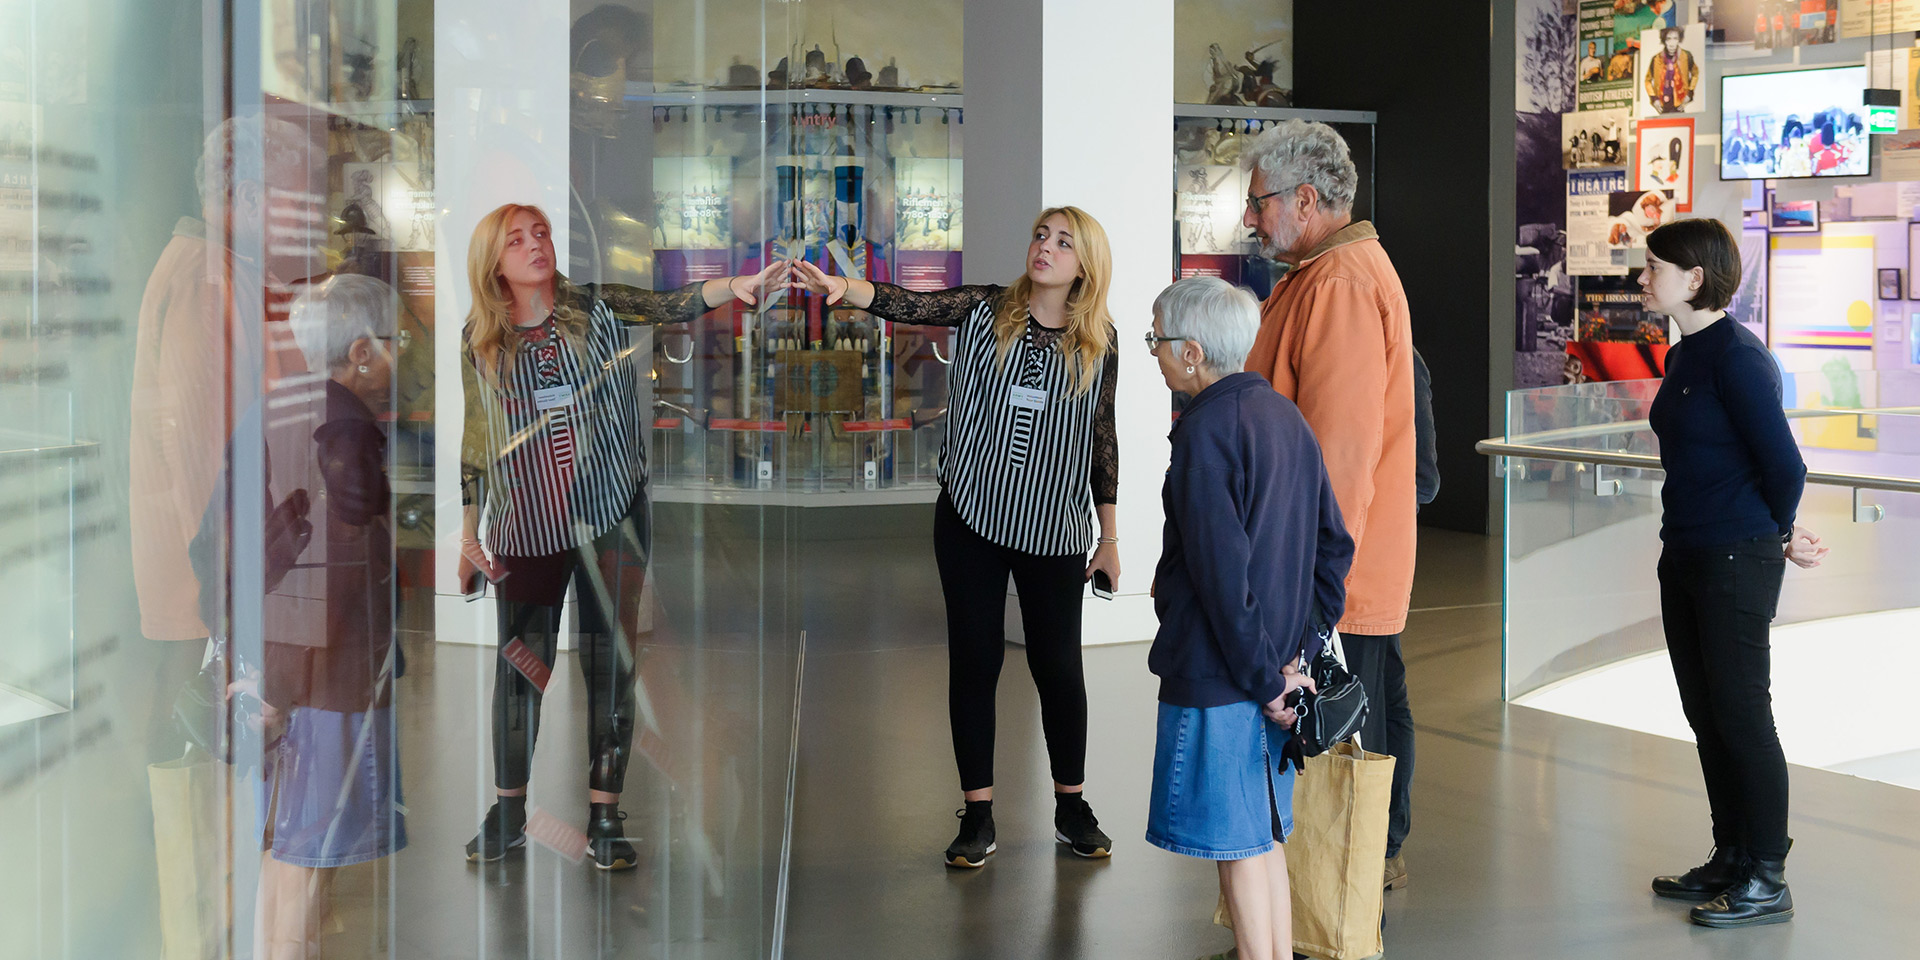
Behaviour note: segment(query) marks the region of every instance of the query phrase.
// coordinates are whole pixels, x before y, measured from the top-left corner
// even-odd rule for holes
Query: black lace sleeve
[[[1118,376],[1118,347],[1109,349],[1103,362],[1104,370],[1100,395],[1096,405],[1090,476],[1090,483],[1095,504],[1117,504],[1117,496],[1119,460],[1114,410]]]
[[[968,285],[927,293],[916,292],[891,284],[875,282],[873,299],[868,311],[895,323],[952,327],[961,325],[981,302],[996,299],[1005,288],[996,285]]]
[[[672,324],[692,321],[709,310],[703,296],[704,281],[697,281],[676,289],[665,291],[655,291],[623,284],[598,284],[582,288],[589,300],[581,305],[583,309],[590,308],[592,299],[603,301],[618,320],[631,324]]]

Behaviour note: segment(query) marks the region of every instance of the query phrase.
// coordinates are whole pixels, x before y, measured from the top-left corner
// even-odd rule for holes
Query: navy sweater
[[[1714,547],[1744,540],[1790,535],[1807,471],[1783,412],[1781,376],[1768,348],[1751,332],[1729,315],[1684,338],[1667,355],[1667,373],[1650,409],[1650,423],[1659,441],[1666,478],[1662,491],[1662,541],[1678,547]]]
[[[1256,373],[1237,373],[1208,386],[1187,405],[1173,429],[1171,462],[1163,492],[1165,519],[1163,553],[1155,574],[1155,607],[1161,624],[1149,655],[1149,667],[1161,680],[1159,700],[1172,705],[1203,708],[1250,700],[1265,705],[1283,692],[1280,668],[1317,643],[1313,620],[1316,601],[1328,623],[1337,622],[1344,606],[1344,582],[1354,554],[1315,437],[1296,406]]]

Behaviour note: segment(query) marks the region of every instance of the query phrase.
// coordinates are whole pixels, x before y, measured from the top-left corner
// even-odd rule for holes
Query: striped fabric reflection
[[[492,444],[503,453],[487,471],[488,521],[482,537],[493,552],[513,556],[537,556],[573,549],[582,536],[589,539],[615,526],[647,479],[646,449],[639,428],[641,414],[628,331],[602,302],[595,301],[584,341],[585,357],[550,322],[529,338],[505,378],[506,390],[499,407],[505,422],[489,418]]]

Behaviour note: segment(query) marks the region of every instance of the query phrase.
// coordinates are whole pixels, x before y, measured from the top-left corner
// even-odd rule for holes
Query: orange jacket
[[[129,466],[129,510],[132,562],[143,633],[149,640],[202,640],[211,633],[199,614],[199,585],[188,559],[188,545],[195,536],[223,466],[232,417],[233,378],[238,372],[263,376],[263,388],[271,389],[280,377],[304,371],[304,362],[289,333],[264,326],[282,317],[289,295],[275,291],[279,284],[243,258],[209,241],[204,223],[182,217],[149,278],[139,310],[131,395]],[[267,332],[245,336],[239,324],[254,325]]]
[[[1416,548],[1415,442],[1412,352],[1409,310],[1404,290],[1372,224],[1361,220],[1338,231],[1281,280],[1263,305],[1261,327],[1244,369],[1261,374],[1298,406],[1317,438],[1348,531],[1356,545],[1340,630],[1360,635],[1391,635],[1403,631],[1409,606]]]

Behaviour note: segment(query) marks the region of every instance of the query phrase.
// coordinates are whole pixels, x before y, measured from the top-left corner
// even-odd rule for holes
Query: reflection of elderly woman
[[[1216,861],[1242,957],[1291,955],[1290,898],[1284,853],[1275,846],[1291,828],[1292,769],[1280,770],[1280,751],[1295,718],[1286,695],[1311,683],[1292,666],[1318,642],[1311,623],[1336,621],[1344,608],[1344,580],[1354,554],[1316,440],[1299,410],[1257,373],[1240,372],[1258,330],[1258,306],[1251,295],[1214,278],[1190,278],[1171,285],[1156,301],[1152,345],[1168,387],[1192,396],[1172,432],[1172,456],[1163,495],[1166,518],[1162,558],[1156,571],[1155,602],[1160,625],[1148,666],[1162,681],[1147,840],[1163,849]]]
[[[266,850],[262,866],[255,956],[278,958],[311,956],[328,908],[333,869],[381,858],[406,846],[391,690],[397,670],[392,628],[392,550],[385,434],[375,415],[388,406],[396,340],[394,292],[385,283],[369,277],[341,274],[316,285],[293,303],[288,323],[311,369],[329,373],[324,381],[297,381],[266,396],[264,423],[240,426],[264,431],[269,498],[305,500],[312,536],[277,583],[269,582],[263,606],[263,665],[257,686],[270,722],[284,721],[284,732],[266,751],[266,775],[261,797]],[[269,556],[269,578],[279,572]]]

